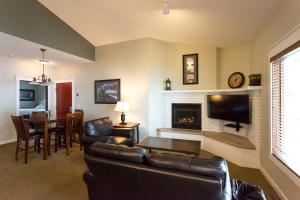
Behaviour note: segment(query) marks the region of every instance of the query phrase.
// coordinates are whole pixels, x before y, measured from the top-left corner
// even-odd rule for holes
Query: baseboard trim
[[[9,139],[11,140],[0,141],[0,145],[2,145],[14,142],[17,140],[15,139]]]
[[[282,200],[288,200],[288,199],[282,191],[271,177],[264,168],[261,167],[260,170],[265,177],[277,193]]]

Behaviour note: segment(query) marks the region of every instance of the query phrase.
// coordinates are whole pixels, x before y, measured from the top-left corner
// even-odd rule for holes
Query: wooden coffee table
[[[157,150],[169,151],[183,153],[191,155],[199,156],[200,154],[201,142],[199,141],[186,140],[178,139],[165,138],[157,137],[147,137],[142,141],[138,144],[136,146],[142,147],[149,150],[150,153],[152,149]]]

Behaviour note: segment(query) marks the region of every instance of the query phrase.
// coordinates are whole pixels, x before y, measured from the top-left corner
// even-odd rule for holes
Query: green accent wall
[[[95,47],[78,33],[36,0],[0,0],[0,31],[9,34],[40,44],[75,55],[95,62]]]

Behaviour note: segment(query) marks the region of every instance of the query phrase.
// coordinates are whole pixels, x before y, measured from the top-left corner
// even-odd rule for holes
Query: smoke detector
[[[170,0],[164,0],[163,5],[163,13],[164,15],[168,15],[169,13],[169,4]]]

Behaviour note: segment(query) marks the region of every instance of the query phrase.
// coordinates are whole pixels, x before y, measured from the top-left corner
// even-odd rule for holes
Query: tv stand
[[[241,127],[242,128],[244,127],[242,126],[241,126],[239,122],[234,123],[236,124],[229,123],[231,124],[225,124],[224,126],[232,128],[235,128],[238,133]]]

